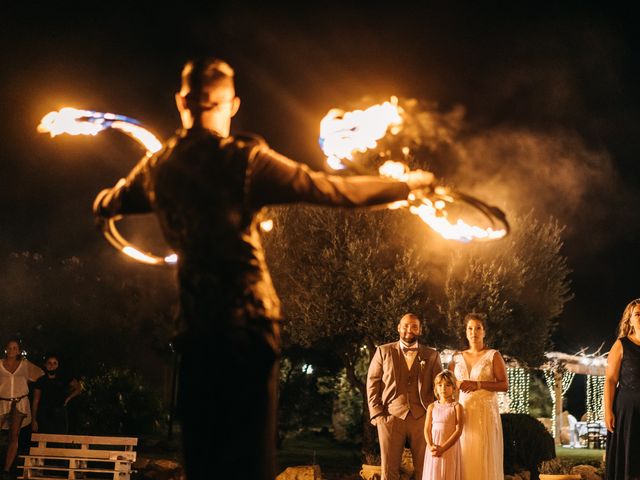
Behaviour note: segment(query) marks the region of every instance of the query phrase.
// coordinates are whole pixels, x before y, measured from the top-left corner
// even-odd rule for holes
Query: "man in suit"
[[[279,349],[279,303],[266,264],[259,234],[259,211],[265,205],[302,202],[332,206],[363,206],[384,204],[407,198],[412,190],[429,187],[434,175],[423,171],[410,172],[405,181],[366,176],[344,178],[316,172],[270,149],[264,141],[256,137],[230,135],[231,120],[241,105],[234,88],[234,71],[226,62],[213,58],[202,58],[187,62],[182,72],[182,85],[175,97],[183,128],[154,155],[143,159],[124,180],[100,193],[94,203],[94,211],[100,221],[121,215],[153,212],[157,215],[166,240],[178,255],[178,274],[181,316],[186,328],[178,344],[181,362],[178,412],[182,423],[183,447],[188,480],[211,478],[212,471],[233,472],[227,478],[262,480],[272,479],[275,475],[276,409]]]
[[[437,350],[419,344],[418,339],[422,332],[421,320],[415,315],[408,312],[401,318],[397,328],[400,336],[399,341],[382,345],[377,348],[368,370],[367,383],[368,403],[371,421],[377,427],[381,453],[382,480],[398,480],[400,476],[400,465],[405,444],[408,442],[411,449],[414,469],[414,479],[421,480],[426,444],[424,433],[425,416],[428,405],[434,401],[433,380],[443,368]]]

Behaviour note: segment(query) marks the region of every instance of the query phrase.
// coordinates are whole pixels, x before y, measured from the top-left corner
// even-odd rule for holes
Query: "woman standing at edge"
[[[608,432],[606,450],[606,479],[611,480],[617,479],[634,480],[640,479],[640,399],[640,299],[635,299],[626,306],[619,325],[618,338],[609,352],[604,387],[604,406],[605,422]]]
[[[0,363],[0,427],[9,430],[6,457],[3,473],[3,478],[10,478],[10,471],[17,454],[19,432],[22,427],[31,423],[30,407],[28,395],[29,391],[28,382],[34,382],[45,373],[41,369],[27,360],[22,358],[22,350],[19,340],[11,339],[5,345],[5,356]]]
[[[464,480],[496,480],[504,478],[503,463],[503,438],[501,422],[496,393],[508,391],[508,383],[505,363],[500,353],[496,350],[487,348],[484,342],[486,327],[485,314],[469,313],[464,320],[466,336],[469,348],[455,354],[449,366],[449,370],[453,371],[458,381],[460,392],[460,401],[465,411],[465,425],[460,439],[462,455]]]

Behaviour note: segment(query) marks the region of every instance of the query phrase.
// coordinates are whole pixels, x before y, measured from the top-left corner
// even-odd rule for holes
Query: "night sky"
[[[611,346],[622,308],[639,295],[634,276],[640,257],[637,246],[640,235],[638,223],[640,129],[638,123],[638,47],[631,13],[582,1],[541,6],[466,7],[455,2],[440,2],[435,6],[389,2],[383,7],[356,8],[324,2],[297,8],[240,6],[237,2],[193,10],[187,5],[144,11],[103,2],[92,11],[50,6],[36,11],[5,13],[0,20],[2,45],[2,138],[0,145],[0,258],[25,249],[63,256],[95,254],[103,260],[110,248],[94,227],[90,206],[97,192],[127,173],[142,152],[119,133],[107,132],[95,138],[61,137],[53,139],[34,130],[43,114],[67,106],[125,114],[138,119],[164,139],[179,126],[172,93],[178,88],[179,71],[186,58],[205,53],[225,58],[236,68],[238,94],[243,102],[233,129],[259,132],[277,151],[321,169],[323,158],[317,142],[319,121],[330,108],[351,103],[367,95],[383,99],[393,95],[431,100],[444,112],[461,105],[466,110],[461,143],[475,159],[466,174],[473,192],[506,210],[534,208],[554,216],[566,225],[564,253],[569,260],[574,298],[567,306],[554,339],[558,349],[571,353],[582,347]]]

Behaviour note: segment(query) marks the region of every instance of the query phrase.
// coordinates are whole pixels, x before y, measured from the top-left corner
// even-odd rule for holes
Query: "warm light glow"
[[[114,121],[110,128],[112,128],[123,131],[141,143],[148,152],[155,153],[161,149],[162,144],[152,133],[140,126],[122,121]]]
[[[363,110],[348,112],[338,109],[331,109],[320,122],[320,143],[323,151],[327,157],[327,164],[334,170],[346,169],[345,160],[353,161],[353,152],[364,152],[377,146],[377,141],[389,133],[396,135],[402,128],[403,120],[397,97],[392,97],[390,101],[375,105]],[[388,207],[392,209],[410,206],[410,212],[416,215],[431,228],[448,240],[467,242],[499,239],[507,235],[507,230],[503,229],[484,228],[470,225],[459,218],[454,224],[448,220],[447,206],[456,202],[445,187],[435,187],[433,192],[417,192],[409,196],[409,201],[395,202]],[[379,167],[378,173],[382,176],[393,178],[402,181],[406,181],[410,172],[408,164],[397,161],[389,160]],[[406,161],[411,152],[410,147],[404,146],[401,151]]]
[[[119,115],[65,107],[57,112],[53,111],[43,117],[37,129],[42,133],[48,133],[53,137],[61,134],[78,135],[96,135],[107,128],[111,128],[122,131],[136,140],[149,152],[154,153],[158,151],[163,144],[150,132],[126,117]]]
[[[270,232],[273,228],[274,225],[273,220],[269,219],[261,222],[260,225],[261,230],[265,232]]]
[[[389,160],[379,167],[379,175],[393,178],[399,180],[406,180],[408,169],[407,165],[403,163]]]
[[[385,136],[389,129],[392,134],[398,132],[397,128],[402,122],[396,97],[392,97],[390,101],[375,105],[363,110],[356,110],[349,112],[345,112],[339,109],[331,109],[320,122],[320,141],[322,149],[327,157],[328,164],[335,170],[337,165],[342,165],[341,160],[346,159],[351,160],[354,152],[363,152],[376,147],[377,141]]]
[[[427,225],[440,234],[444,239],[455,240],[463,242],[469,242],[475,240],[492,240],[501,238],[505,236],[507,232],[502,229],[498,230],[494,230],[490,227],[484,229],[480,227],[469,225],[460,219],[454,224],[450,223],[446,216],[442,214],[443,209],[436,208],[430,200],[425,198],[420,205],[410,205],[410,212],[421,218]]]
[[[80,121],[81,118],[91,118],[94,112],[67,107],[57,112],[50,112],[44,116],[37,128],[38,132],[43,133],[50,133],[51,138],[61,134],[78,135],[95,135],[106,128],[103,121]]]
[[[135,120],[122,115],[84,110],[66,107],[57,112],[51,112],[44,116],[36,129],[42,133],[48,133],[53,137],[61,134],[80,135],[95,135],[108,128],[119,130],[134,139],[144,147],[148,156],[162,149],[162,143],[150,132],[143,127]],[[105,226],[104,234],[110,242],[124,254],[140,262],[152,265],[174,264],[179,260],[176,254],[172,254],[162,257],[142,252],[130,244],[120,235],[115,226],[115,219],[111,219]],[[121,179],[115,187],[120,187],[125,180]]]
[[[128,256],[134,259],[143,263],[152,264],[154,265],[159,263],[158,259],[152,256],[150,256],[142,252],[131,246],[124,246],[121,251]]]

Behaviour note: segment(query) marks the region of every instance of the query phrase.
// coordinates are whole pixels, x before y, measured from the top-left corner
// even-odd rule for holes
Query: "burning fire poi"
[[[80,135],[96,135],[102,131],[111,128],[121,131],[137,141],[146,149],[148,157],[159,150],[163,144],[136,120],[125,116],[66,107],[60,110],[48,113],[42,119],[37,131],[43,133],[48,133],[53,137],[61,134]],[[112,245],[126,255],[140,262],[153,265],[171,265],[176,263],[178,259],[176,254],[171,254],[163,257],[143,252],[132,245],[120,234],[115,225],[116,219],[109,219],[104,226],[103,234]],[[122,178],[118,183],[125,182]]]
[[[495,240],[506,236],[509,228],[503,213],[499,209],[487,205],[479,200],[443,186],[437,186],[429,191],[411,193],[408,202],[396,202],[389,207],[409,206],[409,211],[417,216],[425,223],[444,238],[463,242]],[[402,128],[404,111],[398,105],[398,99],[392,96],[391,100],[362,110],[347,112],[337,109],[331,109],[322,120],[320,126],[320,145],[327,158],[328,165],[336,171],[350,167],[362,174],[362,168],[353,162],[353,154],[357,152],[363,153],[376,147],[377,141],[389,134],[396,135]],[[479,212],[493,224],[500,223],[503,228],[483,227],[466,224],[461,218],[451,224],[446,207],[457,202],[467,204]],[[387,161],[379,169],[378,174],[405,181],[409,169],[406,164],[396,161]],[[407,153],[408,148],[404,147],[402,152]]]

